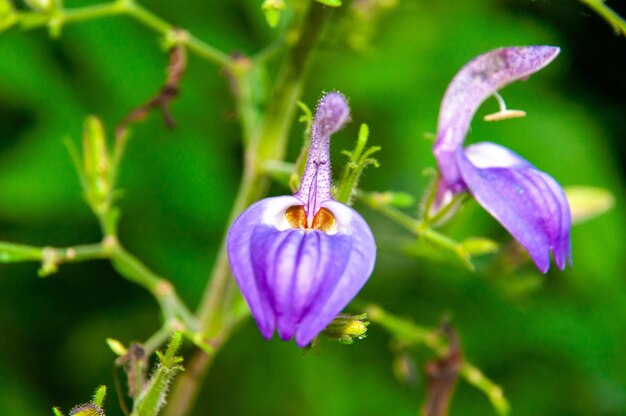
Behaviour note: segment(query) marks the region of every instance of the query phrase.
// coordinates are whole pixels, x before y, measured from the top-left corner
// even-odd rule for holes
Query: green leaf
[[[369,127],[365,124],[361,124],[356,146],[352,152],[348,151],[341,152],[349,158],[342,174],[341,179],[334,196],[337,201],[350,205],[355,194],[361,176],[364,170],[369,166],[379,167],[378,161],[370,156],[382,149],[378,146],[373,146],[365,150],[369,135]]]
[[[571,186],[564,189],[571,209],[572,223],[577,224],[584,222],[597,217],[607,212],[614,207],[615,201],[614,195],[609,191],[602,188],[583,186]]]
[[[342,5],[341,0],[316,0],[317,2],[330,7],[338,7]]]
[[[182,357],[176,355],[182,343],[182,332],[176,332],[172,337],[165,353],[158,351],[156,353],[159,362],[156,369],[135,402],[132,414],[134,416],[156,416],[166,403],[166,399],[170,384],[176,375],[185,369],[179,364],[183,361]]]
[[[269,26],[273,28],[277,27],[280,21],[281,13],[285,8],[284,0],[265,0],[261,6],[264,13]]]
[[[460,243],[460,246],[468,253],[473,256],[478,255],[491,254],[497,252],[499,248],[498,244],[492,240],[486,238],[480,237],[469,237]]]
[[[13,5],[10,0],[0,0],[0,32],[10,27],[17,22],[18,16],[15,10]]]

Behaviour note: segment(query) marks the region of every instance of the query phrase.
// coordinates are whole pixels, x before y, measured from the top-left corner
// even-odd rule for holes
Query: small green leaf
[[[572,186],[564,188],[571,209],[572,223],[577,224],[584,222],[597,217],[607,212],[612,209],[615,203],[615,196],[609,191],[602,188],[583,186]]]
[[[105,385],[100,385],[94,394],[93,400],[93,404],[94,404],[99,407],[102,407],[105,397],[106,397],[107,389]]]
[[[345,345],[351,345],[356,340],[364,339],[366,337],[367,327],[369,324],[366,314],[355,315],[341,314],[326,327],[322,333],[325,336],[330,339]]]
[[[464,250],[471,255],[478,255],[491,254],[497,252],[499,248],[498,244],[492,240],[486,238],[480,237],[469,237],[460,243]]]
[[[338,186],[334,196],[337,201],[350,205],[355,194],[361,176],[364,170],[369,166],[379,167],[378,161],[370,156],[382,149],[378,146],[373,146],[367,149],[366,148],[369,135],[369,127],[365,124],[361,124],[355,148],[352,152],[348,151],[341,152],[349,158],[341,176],[341,180]]]
[[[269,26],[273,28],[277,27],[280,21],[281,13],[285,8],[284,0],[265,0],[261,6],[264,13]]]
[[[330,7],[338,7],[342,5],[342,4],[341,0],[316,0],[317,2]]]
[[[123,356],[127,354],[127,348],[119,341],[115,339],[110,338],[106,338],[106,342],[109,347],[115,354],[119,356]]]
[[[54,416],[64,416],[64,415],[60,409],[56,407],[53,407],[52,409]]]
[[[10,0],[0,0],[0,31],[7,29],[16,23],[18,19],[18,16],[12,3]]]
[[[165,404],[169,387],[173,379],[179,372],[185,369],[179,364],[184,360],[180,357],[175,355],[182,344],[182,332],[176,332],[172,337],[165,353],[158,351],[156,353],[159,362],[156,369],[135,402],[132,414],[134,416],[157,416]]]

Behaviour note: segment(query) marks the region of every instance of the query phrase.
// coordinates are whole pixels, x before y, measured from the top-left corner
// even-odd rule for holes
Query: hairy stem
[[[168,38],[173,37],[181,44],[200,57],[227,69],[231,69],[233,61],[227,54],[197,38],[188,32],[183,36],[175,35],[176,27],[141,6],[134,0],[118,0],[109,3],[66,9],[61,8],[53,12],[48,19],[44,18],[32,23],[28,23],[28,28],[34,28],[49,25],[60,27],[67,24],[80,22],[118,15],[128,15],[144,25]],[[30,12],[18,14],[18,19],[33,14]]]
[[[433,329],[425,328],[407,320],[391,314],[377,305],[369,304],[362,309],[367,313],[369,321],[377,323],[386,330],[393,336],[407,345],[424,345],[430,349],[439,356],[443,356],[448,350],[448,343],[445,338],[445,334]],[[488,378],[476,367],[472,364],[464,360],[461,365],[460,372],[461,377],[469,383],[483,392],[488,398],[499,415],[505,416],[509,414],[510,410],[510,406],[504,395],[501,387]]]
[[[249,113],[239,114],[242,119],[246,146],[243,177],[229,220],[229,224],[248,206],[265,195],[268,183],[263,167],[267,160],[282,160],[296,109],[296,102],[300,97],[311,57],[330,11],[316,2],[301,2],[293,6],[296,10],[293,25],[287,30],[286,39],[292,39],[277,79],[264,117],[257,127]],[[228,337],[234,325],[242,318],[241,314],[236,314],[234,310],[240,297],[230,273],[224,239],[197,314],[205,334],[217,351],[219,347]],[[198,349],[192,358],[188,370],[177,381],[166,412],[167,415],[186,415],[192,408],[203,380],[215,356]],[[249,111],[252,105],[249,94],[236,95],[238,109]]]

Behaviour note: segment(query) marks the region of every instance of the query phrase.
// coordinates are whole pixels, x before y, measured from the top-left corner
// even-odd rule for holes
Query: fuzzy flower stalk
[[[263,336],[269,340],[276,330],[281,339],[288,340],[294,337],[299,348],[306,346],[334,319],[359,291],[371,275],[375,263],[376,247],[372,232],[361,216],[351,208],[331,198],[330,137],[345,125],[351,114],[344,95],[334,91],[322,97],[318,104],[311,133],[311,139],[307,162],[299,190],[293,195],[266,198],[253,204],[236,219],[227,234],[227,250],[232,272]]]
[[[539,170],[527,161],[509,149],[490,142],[476,143],[464,148],[463,143],[476,110],[489,96],[497,95],[497,90],[517,80],[524,79],[548,65],[559,53],[559,48],[550,46],[528,46],[497,49],[476,57],[462,68],[449,85],[442,102],[438,121],[437,138],[434,148],[434,152],[440,172],[440,176],[434,210],[444,206],[456,193],[469,192],[484,209],[498,221],[525,248],[540,271],[546,273],[550,267],[550,251],[559,269],[564,269],[567,262],[571,263],[570,231],[571,223],[570,208],[563,189],[551,176]]]

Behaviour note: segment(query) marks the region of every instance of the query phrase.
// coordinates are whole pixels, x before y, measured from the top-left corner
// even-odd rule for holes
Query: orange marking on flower
[[[320,208],[314,217],[311,226],[308,225],[306,213],[303,206],[292,206],[285,211],[285,216],[289,224],[292,228],[300,228],[306,230],[319,230],[328,233],[334,228],[336,222],[334,217],[328,209],[324,208]]]

